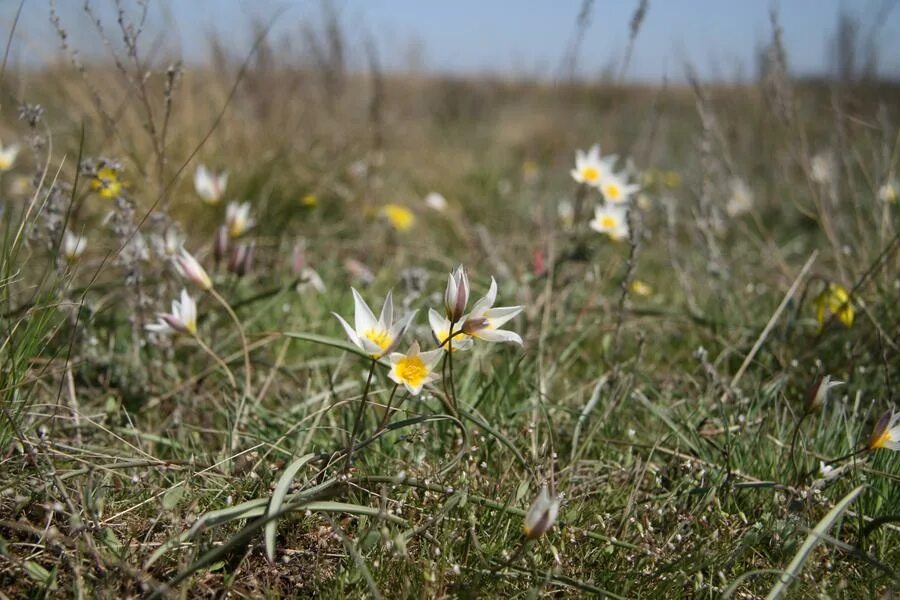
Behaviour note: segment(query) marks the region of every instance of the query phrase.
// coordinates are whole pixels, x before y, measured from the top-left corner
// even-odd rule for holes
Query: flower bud
[[[229,236],[228,227],[222,224],[216,231],[213,247],[213,255],[216,266],[217,265],[221,264],[228,252],[229,246]]]
[[[826,375],[818,378],[807,388],[804,403],[804,408],[808,414],[818,410],[823,406],[827,399],[830,389],[845,384],[841,381],[832,381],[830,375]]]
[[[251,270],[253,260],[255,253],[255,242],[247,244],[241,243],[235,249],[228,264],[228,270],[239,277],[243,277]]]
[[[205,291],[212,289],[213,285],[212,281],[205,269],[200,264],[193,255],[183,248],[180,252],[174,259],[174,265],[180,276],[190,281]]]
[[[523,526],[523,530],[526,537],[530,539],[536,539],[550,530],[557,519],[559,507],[559,499],[555,495],[551,496],[546,485],[543,485],[538,495],[526,514]]]
[[[453,323],[459,321],[462,317],[465,311],[468,301],[470,290],[468,278],[464,268],[461,264],[456,270],[449,275],[444,299],[447,318]]]

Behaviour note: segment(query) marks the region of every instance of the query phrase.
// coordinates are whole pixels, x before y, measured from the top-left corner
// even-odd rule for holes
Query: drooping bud
[[[235,248],[228,265],[228,270],[239,277],[243,277],[251,270],[255,252],[255,241],[248,244],[242,243]]]
[[[180,276],[190,281],[205,291],[212,289],[213,285],[212,281],[205,269],[200,264],[193,255],[183,248],[180,252],[174,259],[174,265]]]
[[[523,530],[526,537],[530,539],[536,539],[550,530],[555,523],[558,516],[559,506],[559,499],[555,495],[551,495],[546,485],[543,485],[539,493],[526,514],[523,526]]]
[[[823,406],[827,399],[830,389],[845,384],[841,381],[832,381],[830,375],[826,375],[818,378],[807,388],[804,403],[805,412],[811,413],[818,410]]]

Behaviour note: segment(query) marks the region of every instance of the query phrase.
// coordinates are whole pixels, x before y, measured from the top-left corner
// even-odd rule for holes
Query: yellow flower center
[[[196,320],[191,320],[186,322],[185,323],[185,327],[187,330],[191,335],[195,335],[197,331],[197,327]]]
[[[12,167],[12,161],[7,155],[0,154],[0,171],[5,171]]]
[[[428,374],[428,369],[419,356],[405,356],[397,361],[394,368],[397,376],[403,382],[413,387],[417,387],[421,386]]]
[[[600,173],[598,169],[592,166],[583,167],[581,173],[583,179],[589,182],[596,182],[600,177]]]
[[[315,207],[318,203],[318,197],[314,194],[310,193],[305,195],[301,198],[301,204],[306,207],[311,207],[309,208]]]
[[[618,223],[615,217],[611,215],[604,215],[599,219],[599,223],[602,228],[607,229],[614,229],[618,224]]]
[[[869,447],[872,449],[881,448],[885,448],[888,442],[894,441],[891,434],[892,429],[887,428],[879,437],[872,442],[870,442]]]
[[[610,183],[605,186],[604,190],[604,194],[609,200],[614,201],[620,199],[621,195],[621,189],[616,183]]]
[[[389,333],[383,330],[371,329],[364,334],[364,337],[378,346],[383,351],[391,345],[392,339]]]
[[[449,330],[436,331],[436,335],[438,342],[444,350],[450,349],[454,352],[459,349],[459,342],[463,341],[469,338],[470,336],[466,334],[458,332],[453,336],[452,340],[447,341],[450,334]]]
[[[233,219],[229,226],[229,233],[230,237],[234,238],[238,238],[244,233],[246,228],[244,220],[238,219]]]

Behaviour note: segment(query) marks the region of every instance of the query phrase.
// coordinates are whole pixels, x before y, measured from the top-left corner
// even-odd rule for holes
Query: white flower
[[[523,526],[523,530],[526,537],[530,539],[534,539],[539,537],[551,529],[558,517],[559,505],[559,499],[556,495],[551,496],[546,485],[542,485],[541,489],[531,506],[526,514]]]
[[[440,349],[420,353],[419,342],[413,342],[407,354],[397,353],[391,353],[388,359],[391,367],[388,377],[395,382],[402,385],[413,395],[419,395],[424,385],[437,379],[438,375],[433,369],[443,354]]]
[[[86,249],[87,245],[87,238],[74,234],[67,230],[64,233],[62,243],[62,253],[64,257],[68,262],[73,263],[79,259]]]
[[[456,270],[450,273],[445,291],[444,300],[446,317],[455,323],[461,319],[467,306],[470,292],[469,280],[463,265],[459,265]]]
[[[395,323],[393,321],[393,310],[392,293],[388,291],[380,316],[376,319],[370,308],[362,298],[355,288],[351,288],[354,299],[354,327],[350,326],[340,315],[333,313],[340,322],[351,341],[358,347],[374,358],[380,358],[395,348],[415,315],[416,311],[411,312]]]
[[[173,257],[176,255],[183,246],[184,241],[183,237],[179,232],[176,227],[170,227],[166,229],[163,238],[163,250],[166,256]]]
[[[173,262],[176,269],[180,276],[190,281],[205,291],[212,289],[213,285],[212,281],[205,269],[200,264],[186,249],[181,248],[179,253],[173,258]]]
[[[595,208],[595,214],[589,225],[593,229],[598,232],[607,235],[614,240],[618,241],[627,238],[629,234],[629,230],[627,218],[627,211],[626,207],[619,205],[610,204],[601,206]]]
[[[608,203],[621,204],[627,202],[633,194],[640,190],[639,184],[629,184],[626,176],[622,173],[617,174],[609,173],[602,180],[599,187],[604,197]]]
[[[898,197],[898,185],[897,181],[892,179],[892,180],[887,181],[878,189],[878,197],[882,202],[889,203],[893,203],[897,201]]]
[[[515,332],[500,329],[501,326],[522,312],[523,306],[499,307],[493,308],[497,293],[497,284],[493,276],[488,293],[482,298],[476,302],[471,313],[464,319],[462,330],[466,335],[489,342],[512,342],[522,345],[522,338]]]
[[[326,291],[326,286],[318,273],[313,269],[309,267],[303,267],[300,271],[298,275],[297,291],[301,293],[310,288],[319,293],[322,293]]]
[[[217,174],[206,168],[206,166],[201,164],[197,168],[194,175],[194,182],[195,190],[204,202],[213,205],[218,204],[225,192],[227,186],[228,174],[224,171]]]
[[[754,199],[753,192],[743,180],[737,177],[733,177],[729,183],[731,194],[726,204],[725,210],[729,217],[736,217],[750,211],[754,203]]]
[[[450,336],[451,324],[450,320],[433,309],[429,309],[428,316],[429,324],[435,339],[442,349],[446,351],[468,350],[474,343],[471,337],[462,332],[458,324],[451,341],[447,341]]]
[[[240,203],[236,202],[230,202],[226,209],[226,223],[228,230],[228,234],[233,238],[237,238],[241,236],[256,223],[250,217],[250,210],[251,206],[249,202]]]
[[[595,187],[599,187],[602,180],[611,172],[612,166],[618,158],[614,155],[605,158],[601,158],[599,145],[596,144],[586,153],[581,150],[576,150],[576,163],[575,168],[571,171],[571,175],[576,182],[586,184]]]
[[[816,183],[823,184],[833,181],[835,169],[834,160],[830,153],[826,152],[820,152],[813,157],[810,162],[810,176]]]
[[[447,207],[447,200],[442,194],[435,192],[430,192],[425,196],[424,203],[430,208],[439,212],[443,212]]]
[[[146,325],[146,330],[156,333],[163,334],[180,333],[192,335],[196,335],[197,327],[196,321],[197,317],[196,305],[193,299],[188,295],[187,291],[183,289],[181,292],[181,301],[173,300],[171,313],[162,313],[158,314],[159,322]]]
[[[880,419],[876,425],[870,438],[868,445],[869,449],[885,448],[895,451],[900,451],[900,424],[897,424],[900,419],[900,412],[893,413],[889,410]]]
[[[20,149],[19,144],[12,144],[5,147],[0,142],[0,172],[8,171],[14,164]]]

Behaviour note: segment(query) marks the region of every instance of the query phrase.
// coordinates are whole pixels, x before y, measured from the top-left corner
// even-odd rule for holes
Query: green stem
[[[354,423],[348,447],[346,454],[345,469],[349,470],[352,463],[352,457],[356,437],[359,431],[365,406],[366,406],[369,392],[374,374],[375,368],[378,362],[376,358],[372,358],[371,363],[363,393],[355,416]]]

